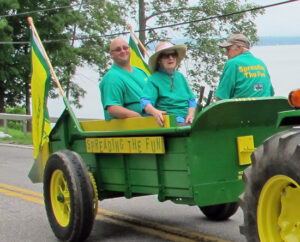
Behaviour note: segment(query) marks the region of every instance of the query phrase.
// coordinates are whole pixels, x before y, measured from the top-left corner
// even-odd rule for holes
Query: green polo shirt
[[[140,100],[142,93],[144,87],[148,79],[148,77],[146,73],[140,69],[132,66],[133,71],[129,72],[121,68],[116,65],[112,65],[110,69],[104,76],[99,86],[101,95],[101,101],[103,106],[105,118],[107,121],[116,118],[109,114],[106,110],[107,106],[116,105],[122,106],[126,108],[139,113],[142,114],[142,108],[141,110]]]
[[[274,91],[271,83],[269,74],[267,68],[263,62],[259,59],[255,57],[249,52],[246,52],[238,56],[227,61],[223,70],[219,85],[216,91],[215,96],[221,99],[239,98],[246,97],[265,97],[274,95]]]
[[[149,80],[144,89],[143,98],[149,99],[153,101],[157,109],[165,111],[169,114],[172,114],[177,116],[186,117],[188,110],[189,104],[189,100],[195,98],[195,97],[188,84],[184,76],[179,72],[175,70],[174,75],[170,75],[166,73],[161,71],[157,71],[150,76]],[[173,89],[172,86],[172,80],[173,82]]]

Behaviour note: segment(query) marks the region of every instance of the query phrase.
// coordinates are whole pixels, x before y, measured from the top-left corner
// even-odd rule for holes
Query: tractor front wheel
[[[68,150],[64,150],[52,154],[47,162],[44,173],[44,200],[49,222],[52,229],[57,238],[63,241],[84,241],[89,235],[93,225],[94,217],[94,195],[93,186],[88,172],[83,163],[82,158],[76,153]]]

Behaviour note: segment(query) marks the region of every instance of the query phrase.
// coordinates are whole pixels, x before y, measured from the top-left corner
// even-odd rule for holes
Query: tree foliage
[[[30,58],[30,47],[28,42],[30,38],[30,34],[27,19],[29,15],[33,18],[35,26],[42,41],[60,82],[71,102],[80,108],[79,100],[86,92],[75,83],[70,81],[77,67],[86,63],[95,65],[99,68],[99,72],[102,73],[106,70],[108,61],[107,52],[110,38],[100,36],[108,34],[112,31],[119,31],[119,25],[125,25],[122,19],[122,9],[118,1],[106,1],[60,0],[0,0],[0,41],[6,44],[0,50],[0,59],[1,63],[0,78],[0,112],[4,112],[6,106],[13,106],[26,103],[27,113],[29,113],[31,61]],[[54,82],[51,82],[52,88],[50,92],[50,97],[57,97],[57,91]]]
[[[11,81],[10,77],[17,78],[19,74],[18,68],[13,65],[14,61],[14,47],[12,43],[13,39],[13,27],[8,23],[7,19],[0,18],[0,41],[7,43],[5,46],[3,45],[0,46],[0,67],[1,65],[0,72],[0,112],[5,112],[5,104],[13,104],[18,101],[18,97],[22,96],[22,91],[17,84]],[[0,2],[0,15],[8,14],[10,12],[9,10],[5,11],[5,9],[19,8],[17,1],[11,0],[6,1],[2,0]]]

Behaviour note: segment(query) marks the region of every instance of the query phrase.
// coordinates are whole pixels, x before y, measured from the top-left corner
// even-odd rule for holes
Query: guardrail
[[[19,121],[23,123],[23,132],[25,136],[27,132],[27,122],[32,119],[32,117],[31,115],[13,114],[4,113],[0,113],[0,120],[4,120],[4,133],[8,134],[8,128],[7,126],[8,122],[6,121],[11,120],[15,120]],[[58,118],[54,117],[55,118],[50,118],[51,123],[56,123],[56,122]]]

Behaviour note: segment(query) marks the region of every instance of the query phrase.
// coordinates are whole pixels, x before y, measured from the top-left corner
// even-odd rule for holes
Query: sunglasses
[[[233,46],[240,46],[235,44],[234,44],[232,45],[231,45],[225,48],[227,50],[225,51],[230,51]]]
[[[121,52],[122,50],[126,51],[129,50],[129,46],[127,46],[123,45],[125,46],[120,46],[110,51],[113,52]]]
[[[232,45],[224,48],[226,49],[224,50],[229,51],[231,49]]]
[[[161,59],[169,59],[169,57],[176,58],[178,57],[178,53],[177,52],[174,52],[170,53],[162,53],[160,56]]]

